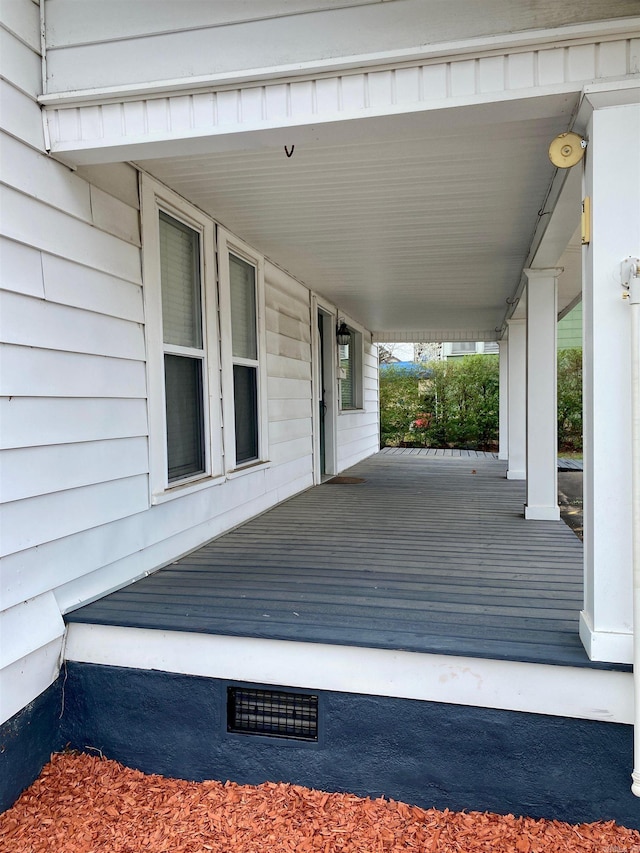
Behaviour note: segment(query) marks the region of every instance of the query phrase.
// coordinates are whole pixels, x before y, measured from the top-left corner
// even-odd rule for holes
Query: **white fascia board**
[[[633,721],[633,678],[632,673],[380,649],[263,639],[72,623],[68,628],[65,656],[69,661],[178,673],[219,679],[359,694],[384,696],[628,724]]]
[[[382,70],[405,64],[413,64],[450,57],[481,56],[527,49],[543,45],[552,48],[620,37],[628,37],[640,28],[640,17],[633,17],[551,28],[446,42],[403,49],[273,66],[265,68],[245,69],[211,75],[169,79],[142,84],[135,84],[43,94],[38,100],[44,105],[81,104],[104,103],[110,99],[117,101],[170,93],[182,93],[213,88],[220,90],[266,81],[315,78],[319,75],[368,70]]]

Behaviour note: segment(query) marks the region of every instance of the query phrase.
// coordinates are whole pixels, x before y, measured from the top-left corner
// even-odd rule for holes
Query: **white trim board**
[[[56,98],[42,97],[52,153],[79,164],[186,155],[246,146],[245,133],[263,133],[262,144],[288,143],[279,130],[298,127],[298,142],[304,127],[310,128],[311,140],[318,134],[318,125],[328,125],[331,133],[337,133],[335,126],[349,121],[427,112],[456,107],[503,104],[513,116],[517,111],[529,118],[535,118],[534,102],[542,96],[557,96],[565,106],[568,94],[580,95],[585,84],[607,80],[615,85],[626,76],[636,74],[631,46],[640,33],[637,28],[610,41],[594,34],[589,42],[579,44],[550,42],[526,51],[506,49],[498,54],[466,56],[450,54],[445,58],[392,63],[381,69],[348,71],[334,70],[309,77],[291,74],[274,81],[243,81],[231,87],[211,84],[176,90],[168,80],[158,92],[130,94],[125,88],[95,94],[80,101],[72,92]]]
[[[633,678],[632,673],[442,655],[435,655],[401,651],[135,628],[72,623],[68,627],[65,657],[69,661],[180,673],[213,678],[341,692],[394,697],[628,724],[633,722]]]

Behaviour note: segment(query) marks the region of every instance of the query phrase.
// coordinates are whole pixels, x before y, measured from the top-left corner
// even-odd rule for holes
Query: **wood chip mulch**
[[[613,822],[577,825],[486,813],[427,810],[384,799],[371,800],[348,794],[331,794],[287,784],[269,783],[253,786],[208,781],[196,783],[144,774],[99,757],[68,753],[55,755],[32,786],[24,792],[13,807],[0,816],[0,852],[5,853],[202,853],[343,853],[395,853],[400,850],[427,853],[595,853],[640,853],[640,832],[619,827]]]

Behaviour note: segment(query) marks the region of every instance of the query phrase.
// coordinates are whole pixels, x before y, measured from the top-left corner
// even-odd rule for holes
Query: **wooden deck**
[[[439,456],[420,453],[382,452],[344,473],[364,482],[344,485],[329,482],[306,491],[152,575],[67,615],[67,621],[235,636],[276,639],[599,668],[624,668],[590,663],[578,638],[578,615],[582,605],[582,544],[563,522],[524,521],[524,483],[505,480],[505,464],[492,456],[465,452]]]

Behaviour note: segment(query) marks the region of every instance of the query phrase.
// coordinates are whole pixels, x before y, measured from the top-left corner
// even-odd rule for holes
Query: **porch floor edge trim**
[[[349,693],[392,697],[626,724],[633,723],[633,674],[625,672],[381,649],[113,626],[74,623],[69,625],[64,660],[84,663],[177,673],[237,681]]]

